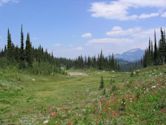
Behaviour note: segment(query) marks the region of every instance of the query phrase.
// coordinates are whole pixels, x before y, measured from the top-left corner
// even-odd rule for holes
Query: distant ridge
[[[142,58],[144,54],[144,50],[143,50],[139,48],[134,48],[136,49],[132,49],[125,52],[121,54],[117,54],[116,53],[115,58],[126,61],[131,62],[137,61],[141,59]]]

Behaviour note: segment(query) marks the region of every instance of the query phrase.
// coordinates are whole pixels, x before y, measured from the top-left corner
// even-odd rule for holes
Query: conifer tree
[[[33,60],[32,55],[32,46],[30,40],[30,36],[28,32],[27,36],[26,43],[25,55],[26,53],[26,62],[28,63],[28,67],[29,65],[31,68]]]
[[[9,30],[8,28],[7,39],[7,58],[8,60],[12,60],[12,44],[11,35]]]
[[[151,40],[150,39],[149,37],[149,46],[145,51],[144,57],[142,58],[144,58],[143,61],[143,66],[146,67],[150,65],[153,65],[153,59],[154,61],[153,57],[154,53],[153,52],[153,45]]]
[[[5,56],[6,56],[7,50],[7,46],[5,44],[4,51]]]
[[[103,77],[102,75],[100,82],[99,90],[103,89],[104,87],[104,82]]]
[[[104,58],[102,50],[101,51],[101,52],[98,58],[98,68],[101,70],[103,70],[104,62]]]
[[[158,54],[157,43],[156,32],[154,32],[154,64],[157,65],[158,63]]]
[[[24,62],[25,58],[25,57],[24,53],[25,55],[24,50],[24,40],[23,27],[21,25],[21,41],[20,54],[20,61],[23,62]]]
[[[24,44],[24,39],[23,28],[21,25],[21,34],[20,43],[19,56],[19,64],[20,68],[25,68],[25,57]]]
[[[19,54],[20,54],[20,50],[18,46],[15,46],[13,52],[15,60],[18,62],[20,61]]]
[[[144,57],[143,55],[143,67],[147,67],[148,65],[148,55],[149,57],[148,53],[149,55],[148,50],[147,48],[145,51]]]
[[[159,49],[160,63],[163,64],[164,64],[166,60],[166,43],[165,34],[163,30],[162,29],[161,27],[161,38],[159,44]]]
[[[161,36],[158,46],[157,43],[156,32],[154,32],[154,47],[150,39],[149,44],[148,50],[147,48],[145,51],[145,53],[143,59],[143,66],[145,67],[153,64],[156,65],[162,64],[166,63],[166,40],[165,31],[163,31],[162,27],[161,30]]]
[[[152,65],[153,63],[153,44],[150,38],[149,39],[149,46],[148,53],[148,57],[147,62],[148,60],[148,65]]]

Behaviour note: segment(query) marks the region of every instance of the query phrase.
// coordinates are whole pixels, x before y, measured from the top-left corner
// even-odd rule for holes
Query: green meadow
[[[10,68],[0,69],[0,125],[75,125],[166,125],[166,65],[163,66],[151,67],[131,72],[100,71],[91,69],[87,70],[68,70],[64,75],[60,74],[48,75],[34,75],[28,72],[19,70],[16,68]],[[101,76],[103,76],[104,82],[104,88],[99,90]]]

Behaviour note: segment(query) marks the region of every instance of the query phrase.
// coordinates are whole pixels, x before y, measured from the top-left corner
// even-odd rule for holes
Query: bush
[[[154,108],[158,110],[160,110],[166,108],[166,99],[161,99],[160,101],[156,103]]]
[[[133,77],[135,74],[135,72],[131,72],[130,75],[130,77]]]
[[[103,89],[104,87],[104,82],[103,77],[102,75],[100,82],[99,90]]]
[[[116,85],[113,85],[112,88],[112,92],[116,91],[117,89]]]
[[[106,89],[104,87],[102,94],[105,95],[106,95]]]
[[[114,82],[115,84],[115,80],[111,79],[110,80],[110,84],[111,86]]]
[[[126,84],[127,89],[128,88],[131,88],[132,86],[132,81],[128,81]]]
[[[139,75],[139,70],[135,71],[132,71],[130,75],[130,77],[137,76]]]
[[[0,68],[4,68],[2,69],[6,68],[11,67],[18,67],[18,65],[16,61],[14,59],[12,62],[8,60],[6,59],[8,58],[2,57],[4,58],[0,58]]]
[[[34,65],[32,66],[34,67],[30,68],[30,71],[34,73],[35,74],[44,74],[53,75],[57,73],[63,73],[63,72],[59,67],[54,64],[51,64],[47,62],[43,62],[39,63],[40,62],[36,62],[32,64]]]
[[[140,97],[140,92],[137,92],[136,95],[136,96],[137,101]]]
[[[124,99],[122,99],[119,109],[119,111],[124,112],[126,108],[126,100]]]

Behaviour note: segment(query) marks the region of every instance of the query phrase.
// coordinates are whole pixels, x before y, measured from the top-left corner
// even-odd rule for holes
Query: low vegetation
[[[93,70],[80,70],[75,72],[87,75],[69,75],[74,71],[72,70],[67,71],[66,74],[43,75],[41,74],[35,75],[25,71],[19,70],[16,68],[0,69],[0,125],[12,124],[15,125],[19,124],[24,125],[40,125],[44,124],[53,125],[115,125],[123,124],[132,125],[140,125],[148,124],[152,125],[161,124],[166,124],[166,66],[151,67],[133,72],[124,73]],[[98,88],[102,85],[101,89]]]

